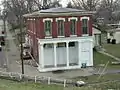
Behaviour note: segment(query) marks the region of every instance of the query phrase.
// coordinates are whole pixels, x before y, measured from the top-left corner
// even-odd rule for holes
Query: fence
[[[10,72],[4,72],[0,71],[0,78],[12,80],[19,81],[26,81],[38,83],[45,83],[49,85],[50,84],[57,84],[65,86],[64,87],[68,86],[72,86],[75,85],[75,82],[71,80],[61,79],[57,79],[50,77],[45,77],[35,76],[31,76],[23,74]]]
[[[57,79],[50,77],[45,77],[35,76],[31,76],[23,74],[10,72],[4,72],[0,71],[0,78],[11,80],[22,82],[22,81],[29,82],[27,81],[37,83],[49,84],[47,85],[53,84],[62,85],[64,87],[68,86],[72,86],[72,87],[77,83],[75,81],[64,79]],[[106,88],[106,86],[111,87],[111,86],[115,88],[119,88],[120,86],[120,83],[118,83],[118,85],[119,87],[116,87],[117,82],[120,82],[120,78],[119,80],[110,80],[102,82],[98,82],[100,81],[96,82],[86,83],[86,88],[89,87],[87,88],[91,87],[95,88],[92,90],[96,90],[96,88]]]

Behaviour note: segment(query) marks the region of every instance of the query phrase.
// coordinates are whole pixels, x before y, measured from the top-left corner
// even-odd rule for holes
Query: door
[[[88,41],[80,43],[82,44],[81,47],[81,54],[82,58],[81,56],[82,60],[81,58],[82,62],[81,60],[81,65],[86,64],[88,66],[89,66],[90,56],[90,50],[91,50],[90,46],[90,42]]]

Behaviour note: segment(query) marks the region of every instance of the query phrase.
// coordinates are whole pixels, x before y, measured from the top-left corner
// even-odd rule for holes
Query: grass
[[[43,84],[45,85],[41,84],[29,83],[21,82],[17,82],[8,80],[0,79],[0,90],[96,90],[91,87],[79,87],[81,88],[73,87],[68,87],[64,88],[63,86],[51,85],[47,85]]]
[[[88,83],[93,82],[101,81],[99,82],[101,82],[109,80],[116,80],[120,79],[120,74],[118,73],[114,74],[107,74],[103,75],[99,78],[100,75],[97,75],[85,76],[84,77],[82,76],[74,78],[72,79],[75,80],[80,80],[80,79],[86,82],[90,82]]]
[[[111,58],[98,52],[93,51],[95,52],[93,52],[93,57],[94,61],[92,62],[94,62],[94,66],[96,66],[100,64],[104,64],[108,62],[108,61],[112,61],[115,60]]]
[[[98,52],[95,52],[94,50],[93,55],[93,61],[94,59],[93,63],[94,61],[94,66],[99,66],[101,64],[106,64],[109,60],[109,65],[112,65],[110,64],[112,61],[116,61],[116,60],[110,57],[105,55]]]
[[[106,53],[107,52],[119,58],[120,58],[120,53],[119,55],[120,51],[120,44],[105,44],[102,46],[106,49]]]
[[[63,90],[63,87],[62,86],[50,85],[36,84],[32,83],[28,83],[22,82],[23,83],[17,82],[15,82],[13,81],[0,79],[0,90]]]

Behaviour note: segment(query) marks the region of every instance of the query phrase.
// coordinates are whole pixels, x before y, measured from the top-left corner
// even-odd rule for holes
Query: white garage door
[[[90,53],[91,49],[90,46],[90,42],[82,42],[81,45],[82,43],[81,47],[82,45],[81,50],[81,54],[82,58],[81,61],[82,59],[81,64],[83,63],[86,63],[87,67],[88,66],[90,58]]]

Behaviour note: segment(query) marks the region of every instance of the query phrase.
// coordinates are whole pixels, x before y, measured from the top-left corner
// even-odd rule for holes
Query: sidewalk
[[[42,76],[51,77],[64,79],[67,78],[71,78],[81,76],[85,76],[92,75],[92,73],[93,69],[91,68],[84,69],[74,70],[64,71],[63,73],[55,74],[51,73],[53,72],[40,73],[37,69],[37,67],[33,67],[30,65],[24,65],[24,71],[26,75],[37,76]],[[18,64],[16,61],[20,60],[20,54],[17,47],[16,46],[13,40],[14,38],[12,36],[11,31],[10,33],[7,29],[7,38],[9,42],[9,47],[11,49],[7,52],[8,56],[9,66],[9,72],[14,72],[21,73],[21,64]]]

